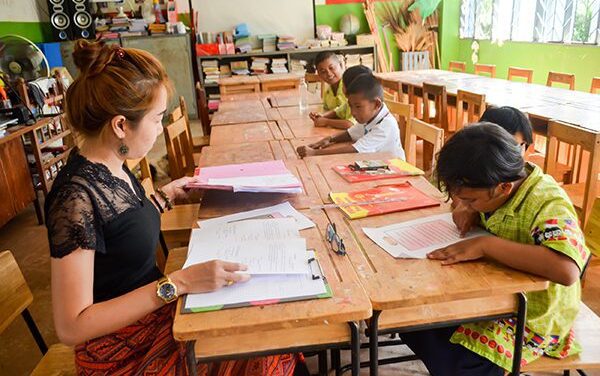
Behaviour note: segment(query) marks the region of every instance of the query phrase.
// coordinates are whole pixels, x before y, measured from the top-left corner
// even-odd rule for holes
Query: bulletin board
[[[246,23],[252,35],[264,34],[289,35],[296,37],[298,43],[314,37],[314,5],[313,0],[192,0],[192,5],[198,16],[198,31],[217,32],[231,30],[239,23]]]

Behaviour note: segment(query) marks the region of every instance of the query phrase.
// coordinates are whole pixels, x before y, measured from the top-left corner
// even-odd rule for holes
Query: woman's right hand
[[[213,291],[229,285],[232,283],[241,283],[250,280],[250,274],[236,273],[239,271],[243,271],[247,270],[247,266],[237,263],[218,260],[212,260],[207,262],[192,265],[184,269],[171,273],[170,277],[177,287],[179,295],[190,293],[200,293]]]

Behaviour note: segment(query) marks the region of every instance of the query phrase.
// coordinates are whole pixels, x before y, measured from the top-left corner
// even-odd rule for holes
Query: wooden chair
[[[449,63],[448,70],[451,71],[466,73],[466,64],[465,62],[457,61],[450,61]]]
[[[600,77],[594,77],[592,80],[591,84],[590,93],[594,94],[600,91]]]
[[[568,181],[564,182],[563,188],[569,196],[580,216],[581,221],[584,226],[598,192],[598,175],[600,171],[600,134],[587,129],[556,121],[550,121],[548,126],[545,168],[546,173],[552,175],[557,170],[559,142],[566,143],[571,147],[573,152],[572,165],[573,169]]]
[[[484,74],[482,75],[488,74],[491,78],[495,78],[496,76],[496,65],[490,64],[475,64],[474,66],[474,70],[475,74],[480,75]]]
[[[511,80],[515,77],[520,77],[525,79],[527,83],[532,83],[533,77],[533,70],[524,68],[514,67],[509,67],[508,70],[508,75],[507,80]]]
[[[550,71],[548,74],[546,86],[552,87],[554,83],[558,83],[565,84],[569,86],[569,90],[575,90],[575,75],[566,73],[554,72]]]
[[[10,251],[4,251],[0,253],[0,332],[4,331],[8,326],[19,314],[24,318],[30,331],[43,355],[42,359],[31,374],[35,376],[50,375],[75,375],[74,353],[73,348],[60,344],[56,344],[48,348],[29,312],[28,307],[33,301],[33,296],[21,271],[15,259]]]
[[[317,73],[307,73],[309,72],[305,73],[305,82],[309,85],[313,84],[318,85],[318,89],[320,90],[321,96],[322,98],[325,91],[325,85],[322,81]]]
[[[167,151],[169,166],[169,174],[172,180],[180,178],[187,175],[189,176],[193,175],[195,167],[194,158],[190,141],[190,137],[186,123],[185,118],[182,117],[164,127],[164,132]]]
[[[443,129],[447,132],[451,132],[455,129],[450,129],[450,125],[448,119],[448,111],[446,87],[443,85],[437,85],[424,82],[422,86],[423,114],[423,120],[429,124],[433,124]],[[433,111],[430,106],[431,102],[435,103]]]
[[[170,112],[169,121],[172,123],[182,118],[184,119],[190,144],[193,146],[193,151],[200,152],[204,146],[208,146],[210,141],[210,137],[206,135],[193,137],[191,128],[191,124],[184,97],[180,95],[179,100],[179,106],[175,107],[171,113]]]
[[[485,110],[486,109],[485,94],[479,94],[461,90],[457,90],[456,125],[456,131],[462,129],[465,123],[467,124],[479,121]]]
[[[404,140],[404,148],[408,162],[416,166],[417,166],[417,140],[423,140],[423,154],[421,167],[426,173],[430,174],[435,165],[435,160],[443,145],[444,141],[444,130],[434,126],[416,118],[412,118],[408,123],[406,129],[406,136]],[[430,145],[430,147],[426,149],[425,145]]]
[[[204,137],[205,136],[210,136],[211,130],[211,125],[210,112],[208,106],[208,101],[205,89],[199,82],[196,83],[197,105]]]
[[[129,159],[124,162],[128,168],[132,172],[139,167],[140,171],[141,179],[142,180],[147,178],[152,179],[151,168],[150,170],[150,165],[146,157],[136,159]]]
[[[414,113],[413,108],[410,104],[401,103],[393,100],[385,100],[385,104],[390,112],[396,119],[398,123],[400,134],[401,140],[404,141],[406,140],[406,132],[407,126],[410,120],[414,117]]]
[[[384,97],[384,101],[397,101],[397,97],[396,93],[388,89],[383,88],[385,89],[383,91]]]

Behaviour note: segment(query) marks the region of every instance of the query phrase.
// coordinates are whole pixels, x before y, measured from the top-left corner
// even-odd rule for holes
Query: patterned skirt
[[[172,334],[172,326],[175,309],[175,305],[167,305],[149,314],[135,323],[110,334],[90,340],[80,345],[75,348],[75,361],[78,375],[175,375],[180,376],[189,374],[184,343],[175,341]],[[286,354],[241,360],[198,364],[197,371],[199,376],[292,376],[297,362],[303,362],[302,354]]]

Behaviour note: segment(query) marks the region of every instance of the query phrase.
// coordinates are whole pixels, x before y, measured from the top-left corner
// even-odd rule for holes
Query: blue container
[[[60,51],[60,42],[54,42],[52,43],[42,43],[38,44],[38,46],[45,56],[48,61],[50,69],[57,67],[63,67],[63,62],[62,57]]]

